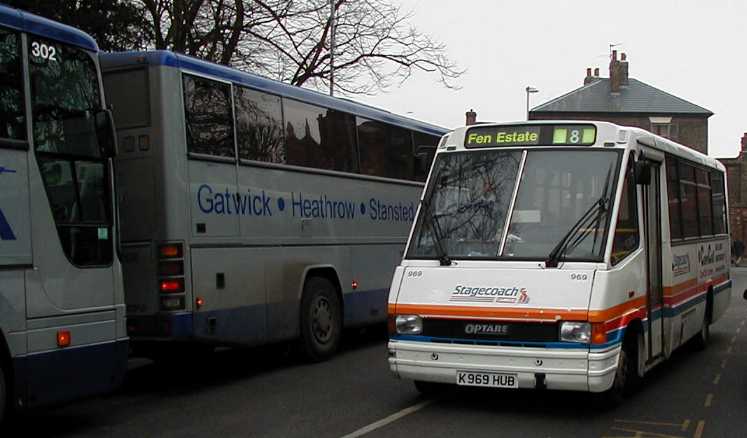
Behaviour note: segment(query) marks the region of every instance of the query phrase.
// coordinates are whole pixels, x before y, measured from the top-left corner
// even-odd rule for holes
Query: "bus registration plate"
[[[480,372],[466,371],[457,371],[456,375],[457,379],[457,385],[466,386],[492,387],[501,388],[519,388],[517,374],[515,374]]]

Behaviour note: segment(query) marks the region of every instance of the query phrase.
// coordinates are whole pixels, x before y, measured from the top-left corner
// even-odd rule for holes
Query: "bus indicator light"
[[[205,303],[204,298],[198,296],[196,299],[195,304],[197,309],[201,308]]]
[[[353,290],[356,290],[357,289],[359,285],[357,281],[356,280],[352,280],[352,284],[351,285]]]
[[[166,244],[168,245],[163,245],[159,247],[159,254],[161,258],[182,258],[182,248],[181,244]]]
[[[71,342],[71,335],[69,330],[59,330],[57,333],[57,343],[58,347],[63,348],[70,346]]]
[[[607,336],[605,328],[603,323],[592,323],[592,338],[591,340],[592,344],[603,344],[607,342]]]

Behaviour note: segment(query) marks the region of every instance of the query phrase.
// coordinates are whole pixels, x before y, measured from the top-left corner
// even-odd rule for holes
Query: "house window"
[[[657,135],[676,141],[678,136],[678,126],[672,122],[672,117],[650,117],[651,128],[650,129],[651,132]]]

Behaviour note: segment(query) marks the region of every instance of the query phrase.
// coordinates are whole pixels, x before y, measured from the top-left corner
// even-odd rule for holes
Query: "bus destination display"
[[[569,146],[586,146],[594,144],[596,137],[596,127],[592,125],[517,125],[513,126],[480,126],[469,129],[465,136],[465,147],[470,148],[487,147],[548,145]]]

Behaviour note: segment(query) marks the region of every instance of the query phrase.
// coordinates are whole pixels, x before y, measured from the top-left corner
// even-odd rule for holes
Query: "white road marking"
[[[435,400],[426,400],[401,410],[380,420],[363,427],[342,437],[343,438],[355,438],[360,437],[394,422],[406,416],[416,412],[430,405]]]

